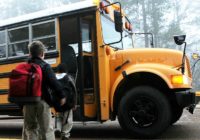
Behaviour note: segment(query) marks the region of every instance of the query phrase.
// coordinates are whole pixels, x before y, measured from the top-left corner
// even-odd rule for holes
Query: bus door
[[[95,73],[97,64],[94,63],[94,53],[95,55],[94,46],[94,30],[95,32],[94,25],[94,21],[93,16],[82,16],[84,17],[76,16],[66,16],[68,17],[64,17],[60,18],[60,42],[61,50],[60,48],[61,54],[61,63],[65,63],[68,67],[70,67],[69,73],[73,75],[75,74],[76,69],[78,69],[78,73],[76,82],[78,94],[78,106],[75,112],[74,111],[75,116],[74,119],[77,120],[96,120],[97,116],[97,111],[96,96],[95,92],[96,92],[96,82],[97,77]],[[73,56],[71,56],[72,54],[72,50],[73,52],[74,50],[77,64],[76,66],[74,61],[72,61]]]
[[[97,83],[98,79],[97,72],[97,62],[95,61],[97,56],[96,54],[97,54],[95,47],[94,47],[96,43],[95,40],[95,22],[94,16],[90,15],[91,16],[87,16],[81,17],[80,21],[81,33],[82,52],[81,54],[82,62],[82,66],[83,90],[83,94],[84,112],[84,116],[90,118],[97,119],[97,95]]]

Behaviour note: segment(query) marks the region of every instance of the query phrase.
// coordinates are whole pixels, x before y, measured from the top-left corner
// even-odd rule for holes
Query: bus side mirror
[[[182,45],[185,41],[186,35],[176,35],[178,36],[174,36],[174,40],[177,45]]]
[[[122,29],[123,27],[122,16],[121,12],[114,10],[114,16],[115,30],[118,32],[122,32],[123,30]]]
[[[183,53],[182,62],[182,66],[181,69],[183,75],[185,71],[185,56],[186,52],[185,54],[186,50],[186,42],[185,41],[186,35],[176,35],[175,37],[174,35],[174,40],[177,45],[182,45],[184,43],[185,44],[184,46]]]

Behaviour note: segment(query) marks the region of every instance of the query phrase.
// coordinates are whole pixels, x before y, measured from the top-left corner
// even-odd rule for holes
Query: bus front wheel
[[[179,105],[175,105],[173,106],[172,107],[172,116],[171,125],[172,125],[178,121],[182,115],[183,113],[183,108],[178,106]]]
[[[146,138],[151,138],[156,136],[163,132],[170,124],[171,120],[171,110],[170,105],[167,99],[164,94],[163,94],[158,90],[152,87],[148,86],[140,86],[132,89],[128,91],[124,97],[121,100],[119,104],[118,111],[118,120],[122,128],[126,130],[132,135],[139,137]]]

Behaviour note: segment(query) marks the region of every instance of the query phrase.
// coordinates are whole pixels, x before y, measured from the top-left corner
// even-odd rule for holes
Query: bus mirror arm
[[[187,43],[185,42],[186,36],[187,35],[177,35],[173,36],[174,38],[174,40],[177,45],[181,45],[184,44],[183,54],[182,61],[182,66],[181,69],[183,75],[185,71],[185,61],[186,49]]]
[[[151,40],[150,44],[153,49],[154,47],[154,38],[152,33],[148,32],[146,33],[133,33],[136,35],[143,35],[141,34],[147,35],[151,35]]]
[[[182,62],[182,66],[181,71],[182,69],[182,74],[184,74],[185,70],[185,58],[186,52],[185,54],[186,48],[186,42],[184,42],[184,48]]]

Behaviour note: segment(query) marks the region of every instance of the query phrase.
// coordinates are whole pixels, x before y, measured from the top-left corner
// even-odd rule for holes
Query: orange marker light
[[[132,26],[129,22],[125,22],[125,28],[130,31],[132,31]]]
[[[108,7],[105,8],[105,13],[108,14],[110,13],[110,11]]]
[[[125,28],[129,30],[129,28],[130,24],[127,22],[125,22]]]
[[[109,55],[111,54],[110,46],[109,48],[107,45],[106,50],[106,54]]]

